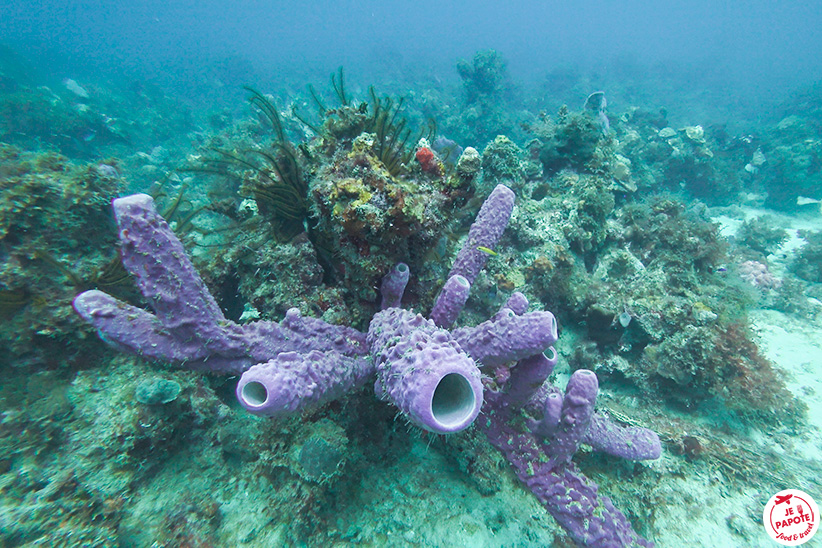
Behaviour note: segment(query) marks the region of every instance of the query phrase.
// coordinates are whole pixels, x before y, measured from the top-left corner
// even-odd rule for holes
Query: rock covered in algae
[[[42,366],[79,358],[88,359],[82,352],[100,348],[92,338],[82,339],[77,335],[90,335],[69,306],[77,287],[108,286],[114,291],[127,291],[129,278],[119,266],[115,250],[116,232],[110,222],[110,199],[123,189],[124,182],[105,164],[76,165],[56,153],[24,153],[13,147],[0,144],[0,159],[2,186],[0,194],[0,239],[3,243],[0,260],[0,352],[23,364]]]
[[[482,161],[479,153],[474,147],[466,147],[458,160],[456,167],[457,172],[461,177],[473,179],[480,170],[482,166]]]
[[[135,398],[141,403],[148,405],[157,405],[169,403],[175,400],[181,391],[181,387],[179,383],[173,380],[155,377],[141,381],[137,386],[135,390]]]
[[[521,187],[523,180],[521,165],[523,154],[522,150],[512,141],[504,135],[498,135],[492,142],[487,145],[482,154],[482,188],[488,192],[504,180],[513,190]]]
[[[293,447],[290,454],[290,461],[293,469],[304,479],[318,483],[326,483],[340,475],[349,457],[348,445],[349,441],[344,429],[330,420],[322,419],[310,425]]]

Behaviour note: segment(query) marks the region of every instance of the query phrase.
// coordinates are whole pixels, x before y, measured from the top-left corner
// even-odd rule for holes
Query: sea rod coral
[[[518,477],[577,542],[589,547],[652,546],[634,532],[625,516],[576,468],[571,459],[582,442],[616,456],[636,460],[657,458],[660,453],[659,437],[648,429],[620,427],[593,410],[599,385],[595,374],[584,369],[573,374],[564,393],[546,381],[558,359],[552,345],[557,339],[557,324],[550,311],[527,312],[528,300],[520,293],[514,293],[499,312],[480,325],[449,330],[465,303],[472,284],[502,234],[513,210],[514,193],[504,185],[498,185],[482,206],[429,318],[399,307],[410,270],[402,263],[389,272],[382,286],[382,310],[373,316],[367,334],[304,316],[292,308],[281,323],[261,321],[240,326],[226,319],[190,262],[182,246],[147,195],[136,195],[114,200],[124,266],[132,273],[154,313],[125,304],[98,290],[87,291],[75,297],[74,306],[79,315],[96,328],[103,340],[124,351],[158,360],[173,361],[190,368],[230,374],[243,373],[237,388],[238,400],[251,412],[275,416],[297,413],[332,400],[374,379],[377,395],[394,403],[413,424],[437,433],[455,432],[470,426],[479,415],[478,426],[511,463]]]

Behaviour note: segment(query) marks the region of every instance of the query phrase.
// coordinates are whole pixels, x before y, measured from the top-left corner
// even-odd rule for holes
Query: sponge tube
[[[380,398],[392,401],[413,424],[436,433],[453,433],[467,428],[477,417],[483,401],[481,375],[475,363],[460,347],[447,331],[436,326],[434,322],[414,313],[397,308],[390,308],[375,315],[371,322],[367,340],[377,372],[375,391]]]

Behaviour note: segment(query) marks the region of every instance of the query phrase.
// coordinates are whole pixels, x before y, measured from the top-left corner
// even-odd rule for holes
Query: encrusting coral
[[[147,357],[177,362],[191,368],[226,373],[243,373],[237,388],[238,399],[249,411],[272,415],[297,413],[335,399],[376,376],[375,388],[380,396],[393,402],[412,423],[440,434],[466,429],[483,410],[478,426],[511,463],[518,476],[576,541],[588,546],[652,546],[634,532],[624,515],[597,493],[597,486],[578,472],[571,460],[581,442],[620,457],[638,460],[658,458],[661,449],[658,437],[648,429],[619,427],[593,411],[599,384],[594,373],[582,369],[573,375],[564,394],[546,382],[558,358],[551,345],[557,340],[557,323],[550,312],[527,312],[528,300],[515,292],[496,315],[479,325],[451,331],[418,314],[399,308],[409,269],[400,266],[391,271],[382,287],[384,309],[373,317],[367,336],[353,329],[305,317],[293,308],[282,322],[257,322],[241,326],[225,319],[170,228],[154,208],[148,195],[136,195],[114,200],[124,264],[133,275],[154,313],[128,305],[96,289],[79,294],[74,301],[76,311],[116,348]],[[465,295],[507,226],[513,207],[514,193],[499,184],[483,205],[448,277],[458,282],[445,285],[434,308],[451,311],[438,317],[443,325],[450,323],[465,303]]]
[[[0,284],[0,314],[5,328],[0,335],[0,353],[10,356],[20,365],[53,367],[58,362],[78,363],[87,360],[94,347],[75,334],[88,334],[71,310],[69,302],[77,291],[97,286],[124,297],[131,296],[126,288],[129,281],[112,249],[115,239],[113,230],[105,230],[109,222],[110,196],[121,191],[123,184],[114,167],[103,163],[76,165],[57,153],[24,153],[14,147],[0,144]]]

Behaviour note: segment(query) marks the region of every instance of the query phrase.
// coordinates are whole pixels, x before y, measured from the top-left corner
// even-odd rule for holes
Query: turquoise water
[[[790,488],[821,501],[822,403],[822,116],[817,33],[822,11],[794,4],[578,5],[459,3],[291,5],[248,1],[236,4],[5,4],[0,19],[0,522],[0,546],[640,546],[773,546],[762,517],[771,496]],[[579,369],[595,372],[599,391],[581,387]],[[513,191],[513,209],[497,201],[499,183]],[[446,322],[437,299],[459,300]],[[632,451],[615,449],[607,428]],[[543,353],[557,365],[538,372]]]

